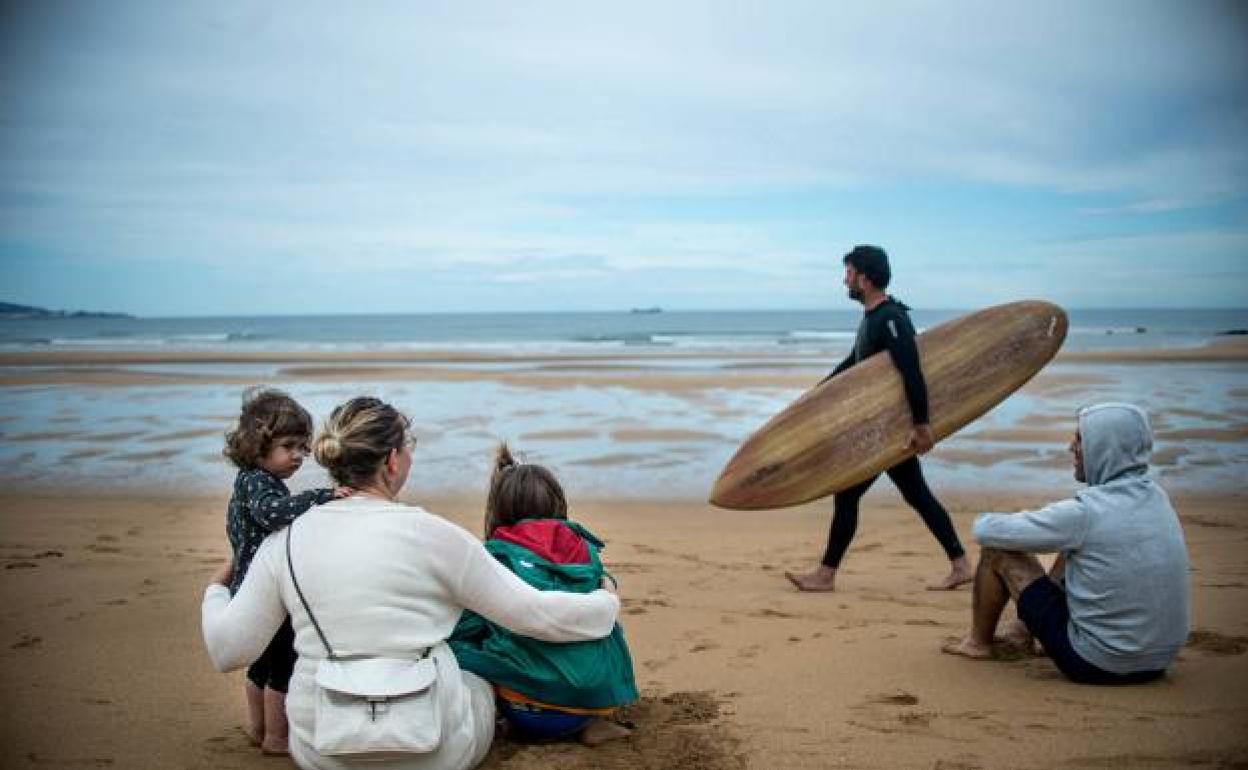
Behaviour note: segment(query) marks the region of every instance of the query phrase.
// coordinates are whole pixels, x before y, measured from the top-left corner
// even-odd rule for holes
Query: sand
[[[1069,684],[1043,658],[979,663],[940,654],[940,642],[965,630],[970,592],[932,593],[922,587],[945,567],[937,547],[914,516],[884,483],[871,497],[835,594],[799,594],[781,577],[784,569],[808,567],[820,551],[827,523],[826,505],[766,513],[727,512],[690,502],[581,501],[582,521],[607,540],[606,560],[620,580],[624,622],[644,698],[627,716],[636,724],[636,737],[603,747],[496,745],[487,768],[973,768],[1242,768],[1248,753],[1248,527],[1243,496],[1178,499],[1193,560],[1194,638],[1164,681],[1134,688],[1104,689]],[[223,498],[77,497],[10,496],[1,500],[0,595],[5,617],[0,662],[5,715],[0,732],[7,767],[274,768],[290,763],[261,757],[241,735],[241,674],[219,675],[210,668],[200,642],[198,605],[207,577],[226,553],[222,533]],[[965,539],[975,510],[1024,508],[1039,500],[1000,492],[946,497]],[[427,507],[473,529],[479,521],[479,500],[422,501]]]
[[[1207,466],[1241,474],[1248,387],[1204,399],[1198,375],[1162,367],[1203,362],[1241,368],[1248,357],[1243,339],[1192,351],[1063,355],[1081,368],[1044,372],[1023,390],[1033,407],[1005,421],[986,420],[935,449],[929,468],[962,467],[961,485],[937,488],[973,558],[969,534],[975,512],[1023,510],[1070,491],[1070,412],[1053,405],[1102,395],[1138,373],[1177,391],[1174,409],[1158,409],[1159,465],[1170,471],[1192,558],[1193,635],[1165,680],[1133,688],[1103,689],[1070,684],[1044,659],[975,662],[939,653],[940,644],[969,625],[970,590],[934,594],[923,589],[947,567],[933,539],[886,481],[867,496],[859,529],[833,594],[801,594],[783,578],[783,570],[812,568],[823,547],[830,515],[828,502],[776,512],[727,512],[690,499],[572,498],[577,518],[609,542],[603,557],[620,581],[624,624],[643,698],[624,715],[636,726],[634,737],[592,750],[573,744],[535,746],[499,741],[486,764],[488,768],[892,769],[1248,768],[1248,495],[1240,484],[1200,496],[1177,484]],[[165,385],[217,383],[232,391],[251,382],[486,382],[540,389],[534,403],[494,405],[524,411],[518,451],[588,442],[596,447],[566,462],[569,473],[586,466],[605,479],[637,466],[659,479],[662,463],[680,473],[699,442],[736,441],[726,425],[746,413],[733,400],[709,402],[706,425],[676,419],[710,389],[803,388],[822,375],[827,363],[755,356],[678,371],[663,370],[664,354],[638,370],[618,359],[372,353],[88,353],[0,354],[0,388],[21,410],[53,403],[43,423],[8,415],[0,439],[14,447],[0,504],[0,693],[0,766],[7,768],[291,768],[288,760],[261,757],[242,736],[242,674],[220,675],[210,668],[199,634],[199,603],[207,577],[227,554],[223,527],[226,488],[206,497],[177,473],[201,466],[171,464],[168,484],[141,476],[137,488],[28,484],[35,459],[67,442],[59,463],[70,469],[107,460],[119,475],[187,453],[219,464],[215,439],[231,418],[212,403],[189,402],[187,419],[171,422]],[[420,498],[421,461],[437,462],[439,433],[491,436],[488,416],[477,407],[425,424],[408,499],[476,531],[483,496]],[[599,406],[558,402],[584,383],[681,396],[604,420]],[[1025,464],[1053,483],[1049,493],[1002,481],[1003,466]],[[143,428],[107,405],[140,398]],[[97,391],[65,413],[66,384]],[[1097,364],[1130,365],[1130,374],[1103,374]],[[231,365],[267,367],[264,375],[229,370]]]

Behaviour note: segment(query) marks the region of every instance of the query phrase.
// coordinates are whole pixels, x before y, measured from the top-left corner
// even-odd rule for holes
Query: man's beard
[[[857,301],[862,301],[864,296],[862,290],[855,286],[848,288],[848,295],[850,299]]]

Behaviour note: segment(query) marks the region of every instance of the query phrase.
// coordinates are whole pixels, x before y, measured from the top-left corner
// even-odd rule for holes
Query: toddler
[[[229,587],[232,595],[240,588],[257,548],[270,533],[281,529],[315,505],[350,495],[350,488],[314,489],[293,496],[284,482],[298,470],[307,455],[312,434],[312,419],[308,412],[284,392],[272,389],[254,389],[246,391],[237,427],[226,435],[224,454],[238,469],[227,513],[227,533],[233,552],[234,570]],[[247,671],[246,691],[248,710],[247,735],[267,754],[288,754],[288,731],[285,710],[286,689],[295,664],[294,634],[288,617],[259,659]]]

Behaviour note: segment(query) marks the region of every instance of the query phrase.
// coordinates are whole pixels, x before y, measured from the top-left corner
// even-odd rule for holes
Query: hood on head
[[[1104,484],[1124,476],[1146,474],[1153,445],[1153,435],[1147,414],[1139,407],[1123,403],[1106,403],[1086,407],[1077,414],[1083,450],[1084,474],[1089,485]]]

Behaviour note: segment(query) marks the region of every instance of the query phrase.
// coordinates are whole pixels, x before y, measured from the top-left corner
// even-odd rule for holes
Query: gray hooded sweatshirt
[[[1082,409],[1078,416],[1088,488],[1070,498],[1034,511],[1015,514],[984,513],[975,520],[974,537],[984,547],[1031,552],[1062,552],[1066,555],[1065,586],[1070,616],[1068,631],[1072,647],[1082,658],[1105,671],[1122,674],[1165,669],[1185,643],[1189,632],[1187,552],[1179,520],[1165,492],[1148,476],[1148,460],[1153,444],[1148,418],[1140,408],[1126,404],[1102,404]]]

